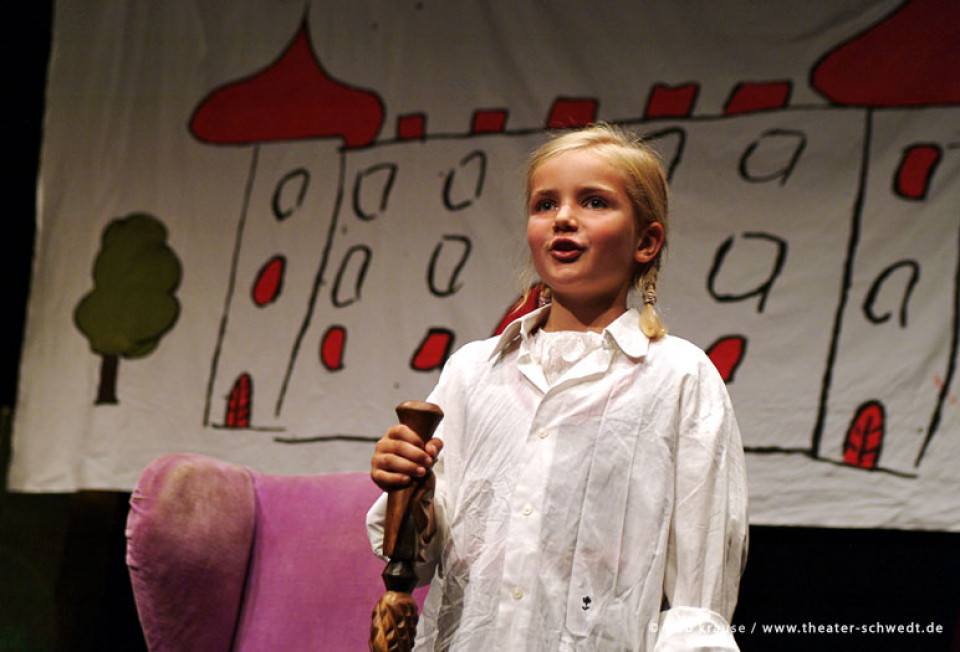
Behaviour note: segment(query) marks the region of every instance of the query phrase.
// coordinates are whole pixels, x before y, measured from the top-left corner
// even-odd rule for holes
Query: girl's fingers
[[[402,488],[408,486],[413,478],[420,478],[427,474],[426,468],[411,461],[394,455],[374,455],[371,465],[371,477],[376,484],[385,491]]]
[[[393,473],[381,470],[374,469],[371,473],[371,477],[376,484],[382,489],[387,490],[406,487],[412,481],[409,475],[398,473]]]
[[[419,437],[409,428],[399,424],[390,428],[384,436],[377,443],[371,462],[371,477],[376,484],[385,490],[402,488],[409,485],[412,478],[422,478],[432,466],[443,445],[440,439],[432,439],[425,445]]]
[[[394,453],[388,452],[384,452],[375,454],[372,461],[373,468],[388,472],[419,476],[424,476],[429,460],[425,461],[420,457],[413,459]],[[419,451],[420,455],[428,457],[423,451]]]
[[[380,455],[395,455],[428,468],[433,465],[435,454],[425,450],[424,444],[414,432],[405,426],[393,426],[377,444],[375,454]],[[430,440],[434,442],[440,440]]]
[[[443,447],[443,441],[440,439],[434,438],[429,440],[425,446],[425,450],[432,458],[434,460],[436,459]]]
[[[396,424],[388,429],[385,435],[384,439],[405,441],[414,445],[418,445],[422,446],[422,442],[420,438],[413,430],[406,426],[401,424]]]

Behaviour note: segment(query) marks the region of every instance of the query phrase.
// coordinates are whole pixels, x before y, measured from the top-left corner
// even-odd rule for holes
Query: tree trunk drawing
[[[106,354],[102,356],[99,388],[97,398],[95,404],[117,404],[116,389],[119,360],[118,355]]]

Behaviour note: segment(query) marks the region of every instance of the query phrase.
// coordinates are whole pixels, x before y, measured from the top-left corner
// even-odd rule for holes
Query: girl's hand
[[[399,424],[391,427],[377,443],[371,463],[371,478],[384,492],[403,488],[409,485],[413,479],[423,477],[434,464],[443,444],[442,440],[434,438],[424,444],[416,433],[406,426]]]

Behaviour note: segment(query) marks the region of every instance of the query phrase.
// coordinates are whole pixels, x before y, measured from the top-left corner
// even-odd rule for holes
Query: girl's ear
[[[635,255],[635,260],[640,263],[647,263],[653,260],[657,255],[662,247],[665,235],[662,223],[653,222],[646,227],[638,243]]]

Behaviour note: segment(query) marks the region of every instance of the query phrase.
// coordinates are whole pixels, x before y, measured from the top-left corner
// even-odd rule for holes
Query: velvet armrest
[[[229,650],[235,633],[252,546],[256,515],[253,480],[247,469],[199,455],[177,454],[160,457],[145,469],[132,496],[127,525],[127,561],[138,611],[148,647],[152,650]]]

